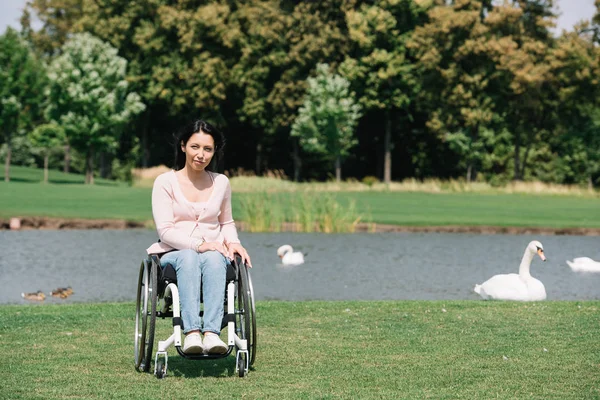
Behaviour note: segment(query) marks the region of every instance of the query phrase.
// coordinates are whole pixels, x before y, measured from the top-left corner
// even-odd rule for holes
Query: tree
[[[110,45],[87,33],[74,35],[61,49],[62,54],[51,63],[48,74],[50,82],[48,94],[49,101],[46,111],[48,119],[63,127],[69,144],[86,156],[86,183],[93,183],[94,159],[95,153],[105,151],[111,153],[115,150],[123,127],[137,114],[144,110],[145,106],[137,93],[128,91],[128,83],[125,79],[127,61],[117,55],[117,50]]]
[[[481,1],[471,0],[459,0],[448,6],[439,6],[429,10],[429,23],[416,28],[408,45],[412,49],[419,62],[417,67],[420,75],[422,90],[419,95],[421,106],[428,110],[430,116],[427,127],[442,140],[447,141],[456,139],[465,147],[460,153],[467,157],[465,164],[466,181],[470,181],[474,176],[473,170],[478,167],[477,162],[481,159],[475,150],[484,148],[481,135],[482,129],[487,128],[493,118],[494,102],[489,90],[490,79],[494,71],[494,64],[482,50],[487,46],[489,28],[484,25],[483,17],[489,10]],[[458,149],[462,146],[453,146]]]
[[[63,129],[55,123],[51,123],[49,124],[43,124],[38,126],[29,133],[29,138],[33,145],[34,146],[41,149],[44,160],[44,183],[48,183],[48,168],[49,158],[52,152],[58,149],[64,145],[66,137]]]
[[[231,92],[234,101],[240,104],[236,111],[236,116],[243,125],[245,143],[252,141],[255,145],[254,169],[256,174],[261,174],[268,164],[269,146],[279,127],[273,123],[272,107],[269,101],[269,94],[285,70],[283,66],[288,58],[285,50],[287,43],[286,35],[289,34],[290,17],[284,13],[277,0],[251,0],[242,2],[237,10],[233,13],[230,23],[234,23],[239,29],[239,34],[235,41],[235,53],[240,55],[231,70]]]
[[[39,53],[49,55],[55,55],[66,41],[68,37],[79,29],[76,22],[81,18],[85,0],[28,0],[21,16],[21,25],[25,36]],[[31,15],[34,14],[38,20],[42,22],[42,27],[37,30],[33,30],[31,26]]]
[[[413,72],[414,64],[407,54],[406,44],[411,32],[425,13],[425,9],[412,0],[387,0],[371,4],[364,4],[347,10],[346,17],[352,49],[340,67],[341,74],[350,80],[358,90],[360,104],[364,107],[365,113],[375,110],[383,111],[385,119],[383,141],[384,146],[383,179],[385,183],[391,183],[392,157],[393,142],[392,138],[392,119],[401,112],[407,121],[408,107],[414,98],[418,85]]]
[[[554,110],[561,105],[555,103],[551,87],[552,77],[546,58],[556,42],[549,29],[554,19],[552,0],[514,0],[512,4],[506,3],[493,8],[485,20],[492,36],[484,50],[497,67],[490,87],[495,95],[496,112],[504,117],[504,121],[513,135],[514,151],[514,180],[521,180],[526,174],[529,158],[535,148],[548,141],[556,123]]]
[[[553,146],[562,155],[567,183],[580,183],[587,182],[589,188],[593,187],[595,177],[600,171],[600,79],[600,50],[593,42],[593,36],[580,35],[576,32],[569,32],[559,38],[556,45],[547,57],[554,92],[559,106],[556,107],[558,135]],[[579,27],[585,31],[587,27],[587,23]]]
[[[317,77],[308,79],[309,88],[303,104],[299,111],[299,115],[293,123],[291,135],[299,137],[301,145],[306,151],[321,154],[326,158],[331,159],[335,162],[335,173],[337,182],[341,182],[341,160],[348,155],[348,150],[358,143],[354,136],[354,130],[360,115],[361,106],[355,102],[353,93],[349,91],[349,82],[340,76],[330,73],[328,64],[317,64]]]
[[[28,45],[14,29],[8,28],[4,35],[0,36],[0,131],[7,149],[5,163],[5,181],[10,181],[11,147],[11,142],[14,136],[23,134],[40,119],[41,115],[40,107],[45,83],[45,77],[44,66],[35,56]]]

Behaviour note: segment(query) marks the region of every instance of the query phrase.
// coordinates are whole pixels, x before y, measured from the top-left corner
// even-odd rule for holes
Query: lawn
[[[0,347],[5,355],[0,389],[1,397],[9,399],[120,399],[209,398],[284,399],[378,399],[383,398],[482,399],[583,399],[600,398],[600,348],[597,343],[600,301],[523,303],[471,301],[408,301],[286,302],[266,301],[257,303],[258,345],[255,367],[245,379],[234,374],[234,356],[215,361],[193,361],[182,359],[170,348],[169,374],[163,381],[133,369],[133,351],[134,303],[0,306]],[[169,333],[170,321],[158,320],[157,334],[164,339]]]
[[[362,221],[375,223],[414,226],[439,226],[443,225],[523,227],[572,228],[600,228],[600,198],[595,196],[496,193],[478,192],[431,193],[396,191],[341,191],[329,192],[344,206],[354,202]],[[43,171],[19,167],[12,167],[13,182],[0,181],[0,219],[15,216],[35,216],[98,219],[125,219],[135,221],[151,221],[151,187],[130,187],[124,184],[100,180],[94,185],[83,185],[83,176],[51,171],[49,184],[38,183]],[[284,209],[294,204],[293,199],[305,193],[312,197],[312,192],[284,191],[272,196],[273,201],[278,201]],[[254,196],[265,196],[264,192],[257,193],[237,192],[234,184],[233,206],[234,214],[239,216],[242,200]],[[273,203],[257,202],[267,208],[273,208]],[[327,192],[317,192],[317,196],[323,197]]]

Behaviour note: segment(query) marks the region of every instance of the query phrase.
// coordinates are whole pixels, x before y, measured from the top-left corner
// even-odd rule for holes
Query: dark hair
[[[175,156],[174,169],[177,170],[184,168],[186,161],[186,156],[181,147],[186,145],[189,139],[193,134],[202,133],[212,136],[215,147],[215,152],[210,164],[205,168],[209,171],[214,172],[219,172],[223,160],[225,143],[225,139],[222,133],[217,128],[205,121],[198,119],[182,128],[176,136],[176,139],[174,147],[175,151]]]

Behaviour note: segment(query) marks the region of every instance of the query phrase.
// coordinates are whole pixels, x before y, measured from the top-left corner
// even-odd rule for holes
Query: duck
[[[21,293],[21,296],[27,300],[34,301],[41,301],[45,300],[45,294],[40,290],[36,291],[38,292],[26,293]]]
[[[62,288],[58,288],[51,291],[50,294],[54,297],[59,297],[63,299],[68,297],[74,293],[73,289],[69,286],[70,287]]]
[[[536,254],[540,257],[542,261],[546,261],[543,246],[539,241],[533,240],[526,247],[519,269],[519,273],[503,274],[496,275],[481,284],[476,284],[474,288],[475,293],[479,294],[483,299],[525,301],[538,301],[546,299],[546,291],[542,282],[530,275],[530,267],[533,259]]]
[[[281,245],[277,251],[277,255],[281,258],[283,265],[299,265],[304,263],[304,257],[303,253],[299,252],[294,252],[291,245]]]
[[[578,272],[600,272],[600,262],[594,260],[588,257],[578,257],[570,261],[567,260],[566,262],[573,271]]]

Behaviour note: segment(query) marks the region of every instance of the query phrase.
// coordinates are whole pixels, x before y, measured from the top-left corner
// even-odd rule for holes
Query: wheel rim
[[[146,314],[149,319],[147,322],[147,333],[145,343],[146,349],[146,353],[144,367],[144,371],[148,372],[151,364],[154,341],[155,328],[157,305],[157,282],[158,266],[154,261],[150,261],[146,270],[148,273],[147,284],[148,290],[146,291],[147,295],[146,302]]]
[[[134,349],[135,367],[139,370],[143,369],[145,349],[146,334],[148,311],[148,282],[147,265],[145,261],[141,264],[138,282],[138,288],[136,302],[136,315],[135,326]]]
[[[239,275],[240,273],[241,283],[238,283],[238,313],[239,317],[238,320],[242,338],[247,340],[247,345],[249,365],[253,364],[255,357],[256,336],[255,317],[254,310],[253,291],[246,266],[241,265]]]
[[[257,338],[256,340],[257,333],[256,328],[256,316],[255,305],[254,294],[251,276],[249,270],[246,270],[248,287],[250,307],[250,321],[251,330],[250,334],[251,340],[250,349],[249,366],[253,365],[255,359]]]

